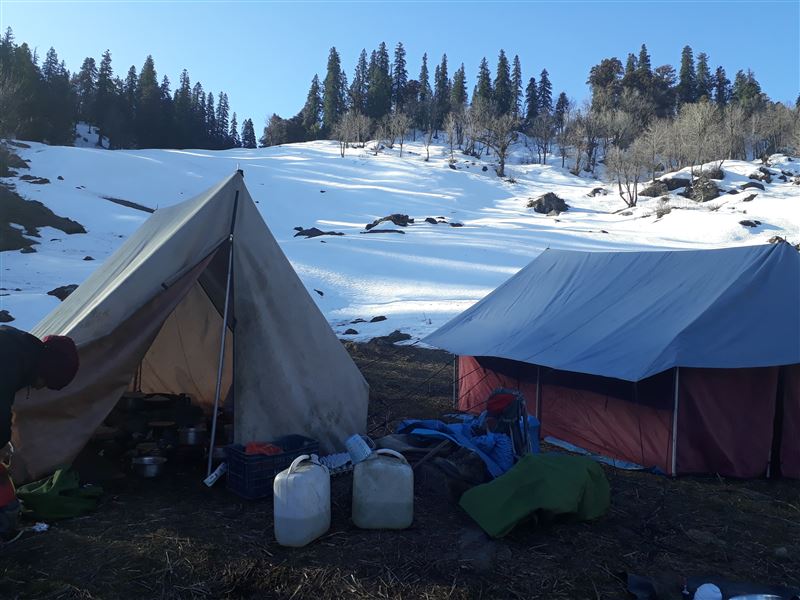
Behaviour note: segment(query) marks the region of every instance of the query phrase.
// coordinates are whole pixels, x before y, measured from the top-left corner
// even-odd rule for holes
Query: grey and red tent
[[[588,450],[661,470],[669,474],[712,473],[737,477],[755,477],[778,471],[785,477],[800,477],[800,255],[788,243],[709,250],[595,253],[548,250],[479,302],[423,340],[459,356],[459,405],[462,410],[478,410],[495,387],[520,388],[528,399],[528,408],[540,419],[542,435],[555,437]]]

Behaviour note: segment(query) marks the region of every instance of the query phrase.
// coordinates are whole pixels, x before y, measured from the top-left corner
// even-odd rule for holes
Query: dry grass
[[[654,577],[675,591],[683,576],[713,574],[734,579],[800,585],[800,490],[797,483],[686,478],[675,480],[653,475],[606,469],[612,486],[612,508],[607,516],[594,523],[555,525],[540,529],[521,526],[503,540],[488,540],[450,499],[437,480],[418,476],[414,526],[403,532],[358,531],[350,522],[350,478],[346,475],[335,477],[332,485],[333,523],[329,533],[304,549],[281,548],[272,539],[272,502],[242,502],[219,486],[210,490],[201,484],[202,470],[196,465],[174,465],[171,475],[153,482],[128,479],[107,487],[109,493],[98,511],[87,517],[57,523],[45,534],[30,534],[0,552],[0,598],[100,599],[281,598],[521,598],[566,599],[626,598],[620,574],[627,571]],[[379,433],[390,422],[405,416],[434,416],[451,409],[452,358],[444,353],[372,343],[348,347],[373,387],[371,426]],[[785,547],[789,560],[775,556],[777,547]]]

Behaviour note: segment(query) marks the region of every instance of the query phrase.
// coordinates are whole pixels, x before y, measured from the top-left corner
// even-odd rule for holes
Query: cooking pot
[[[190,446],[205,445],[207,438],[207,432],[205,427],[185,427],[178,430],[180,445]]]
[[[147,478],[151,478],[156,477],[162,473],[167,459],[159,456],[144,456],[140,457],[137,457],[132,460],[132,466],[135,472],[142,477]]]

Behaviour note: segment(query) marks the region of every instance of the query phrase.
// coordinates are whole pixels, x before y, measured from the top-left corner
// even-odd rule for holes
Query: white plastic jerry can
[[[364,460],[355,465],[354,471],[352,507],[352,519],[357,527],[367,529],[403,529],[409,527],[413,520],[413,500],[414,488],[412,468],[400,453],[389,449],[379,449]]]
[[[277,542],[284,546],[299,547],[304,546],[325,533],[330,528],[331,516],[330,493],[330,475],[326,466],[320,464],[317,455],[301,455],[294,460],[289,468],[277,474],[273,481],[274,503],[274,531]]]

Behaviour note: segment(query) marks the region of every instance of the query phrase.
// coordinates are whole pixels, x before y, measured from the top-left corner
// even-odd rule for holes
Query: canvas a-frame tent
[[[323,451],[341,450],[345,438],[366,428],[368,385],[312,299],[266,225],[245,186],[241,170],[205,192],[182,203],[156,211],[109,259],[31,331],[34,335],[69,335],[78,345],[81,365],[75,380],[61,391],[20,392],[15,401],[12,439],[17,451],[13,465],[17,482],[37,478],[74,459],[113,408],[136,375],[144,392],[189,393],[210,412],[216,397],[234,397],[234,437],[237,443],[268,440],[294,432],[318,439]],[[226,299],[228,304],[225,351],[221,352]],[[223,369],[219,369],[220,354],[224,355]]]
[[[541,433],[604,455],[658,469],[669,474],[712,473],[737,477],[757,477],[773,473],[800,479],[800,253],[787,243],[710,250],[596,253],[547,250],[493,292],[422,341],[459,355],[459,407],[466,411],[480,411],[493,388],[520,388],[541,423]]]

